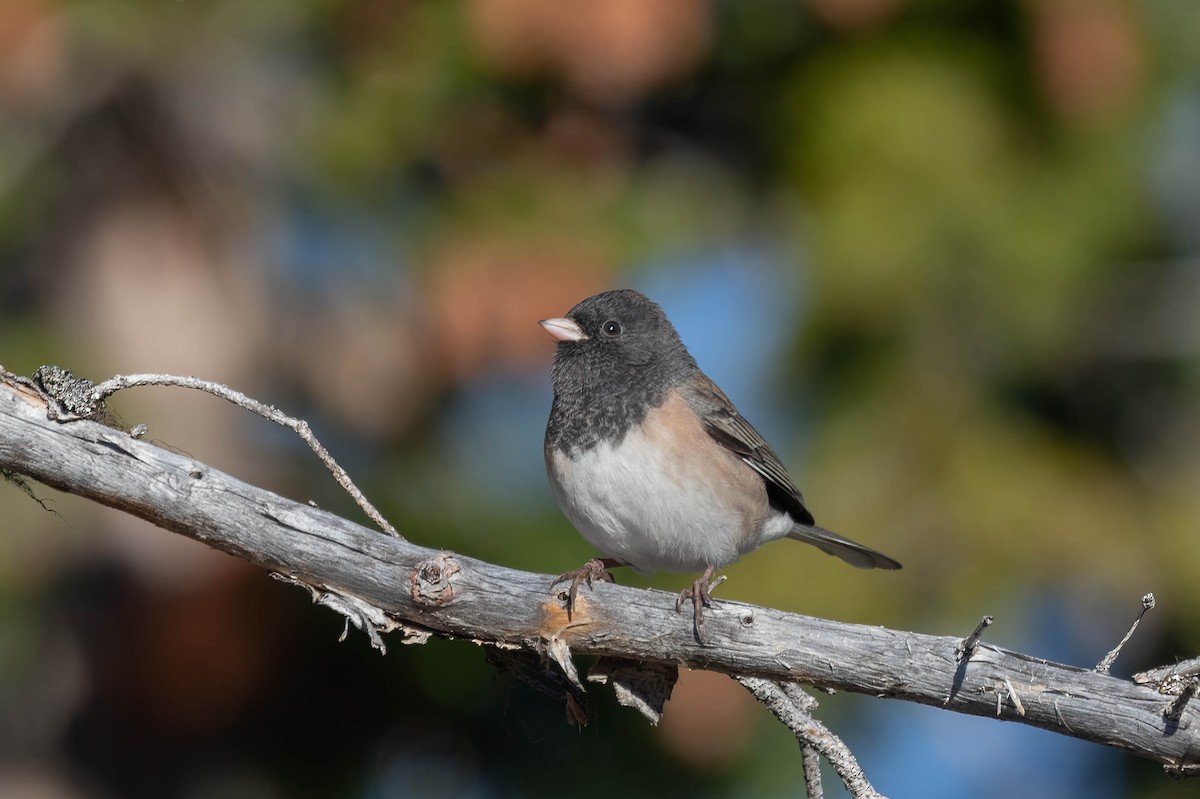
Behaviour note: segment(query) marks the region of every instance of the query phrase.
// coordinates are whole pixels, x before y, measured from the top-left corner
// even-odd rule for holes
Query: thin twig
[[[806,791],[809,799],[823,799],[823,789],[820,770],[820,754],[813,746],[806,744],[801,744],[802,763],[804,774]]]
[[[1155,598],[1153,593],[1147,593],[1142,597],[1141,608],[1137,617],[1126,634],[1121,640],[1099,663],[1094,670],[1099,673],[1108,674],[1113,664],[1118,657],[1123,647],[1131,638],[1145,613],[1155,607]]]
[[[295,418],[224,385],[194,377],[159,374],[135,374],[131,375],[117,375],[91,387],[90,398],[93,412],[111,395],[123,389],[142,386],[170,386],[192,389],[212,394],[292,430],[310,447],[330,472],[339,485],[349,494],[370,519],[388,534],[400,538],[398,532],[366,498],[343,469],[317,439],[306,421]],[[87,418],[91,415],[83,410],[76,412],[80,418]],[[87,381],[80,381],[81,386]]]
[[[808,746],[827,759],[844,783],[851,796],[857,799],[887,799],[873,788],[847,745],[838,737],[811,715],[811,708],[815,707],[816,702],[796,686],[756,677],[734,675],[734,679],[744,686],[774,715],[792,731],[802,748]],[[808,770],[806,758],[806,782],[810,798],[814,796]],[[797,693],[803,694],[807,701],[796,701]],[[817,792],[821,790],[818,776],[816,786]]]
[[[811,799],[823,799],[823,789],[820,770],[820,753],[809,743],[801,742],[802,763],[804,770],[807,795]],[[777,683],[793,704],[811,717],[818,705],[818,701],[801,688],[798,684],[790,682]]]
[[[969,660],[974,654],[978,646],[979,641],[985,629],[993,623],[994,617],[990,615],[985,615],[981,619],[971,634],[966,638],[962,640],[956,649],[956,662],[963,663]]]

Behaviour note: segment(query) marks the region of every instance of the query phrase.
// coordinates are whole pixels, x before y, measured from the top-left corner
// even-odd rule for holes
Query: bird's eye
[[[602,325],[602,332],[609,337],[615,337],[621,334],[622,329],[620,323],[615,320],[609,320]]]

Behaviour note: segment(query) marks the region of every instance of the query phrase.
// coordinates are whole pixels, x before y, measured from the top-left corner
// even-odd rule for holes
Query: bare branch
[[[1191,773],[1200,763],[1200,713],[1182,674],[1169,678],[1180,683],[1179,693],[1167,694],[1163,682],[1147,685],[978,643],[968,661],[955,658],[962,639],[830,621],[724,600],[705,619],[707,646],[695,642],[689,626],[673,613],[673,595],[602,583],[581,591],[571,624],[560,600],[549,591],[551,576],[517,571],[456,554],[434,551],[373,531],[327,512],[259,489],[204,464],[87,420],[64,424],[50,420],[41,394],[0,375],[0,468],[109,505],[242,558],[320,591],[355,599],[353,615],[370,627],[383,628],[382,618],[411,629],[488,644],[497,651],[544,653],[556,638],[575,655],[597,655],[649,664],[681,665],[739,676],[889,697],[1032,725],[1110,746],[1159,762],[1177,773]]]
[[[964,663],[972,658],[978,647],[982,634],[994,621],[994,617],[990,615],[985,615],[980,620],[970,635],[966,638],[962,640],[956,648],[956,660],[960,663]]]
[[[801,744],[802,761],[804,773],[806,793],[810,799],[823,799],[823,789],[820,770],[820,757],[818,752],[813,746],[806,744]]]
[[[1145,613],[1155,607],[1155,599],[1153,593],[1148,593],[1142,596],[1140,612],[1128,631],[1118,644],[1105,656],[1095,668],[1095,672],[1108,673],[1115,662],[1124,646],[1131,638]]]
[[[823,788],[821,783],[820,762],[819,752],[811,745],[802,742],[801,748],[806,784],[806,790],[810,799],[823,799]],[[798,684],[784,682],[778,684],[791,701],[797,706],[811,715],[818,705],[817,701]]]
[[[818,703],[797,687],[790,692],[777,682],[761,678],[735,675],[734,679],[744,686],[777,718],[792,731],[803,748],[811,748],[829,761],[854,799],[884,799],[870,784],[850,750],[842,740],[814,718],[811,712]],[[808,759],[806,759],[806,781],[810,797],[814,795],[811,777],[808,772]],[[818,797],[821,792],[818,775],[816,788]]]
[[[123,389],[142,386],[170,386],[191,389],[209,393],[292,430],[309,446],[331,473],[340,486],[350,495],[371,520],[390,535],[400,537],[397,531],[366,498],[339,464],[318,440],[306,421],[285,414],[274,407],[260,402],[224,385],[188,376],[152,374],[117,375],[97,385],[83,378],[76,378],[70,371],[52,366],[43,366],[36,371],[33,383],[52,404],[55,418],[62,422],[90,418],[104,423],[105,403],[109,397]],[[139,425],[129,432],[133,438],[139,438],[145,433],[145,425]]]

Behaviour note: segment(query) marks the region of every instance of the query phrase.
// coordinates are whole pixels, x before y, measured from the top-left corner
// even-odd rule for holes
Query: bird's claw
[[[693,630],[697,643],[706,644],[702,633],[703,607],[713,608],[713,601],[710,591],[725,580],[725,576],[712,580],[716,567],[709,566],[701,576],[695,580],[691,586],[682,590],[676,600],[675,609],[677,613],[682,612],[683,605],[686,600],[690,600],[693,610]]]
[[[592,558],[579,568],[560,574],[551,584],[551,589],[563,582],[570,582],[565,605],[568,617],[568,622],[572,620],[578,590],[581,584],[585,582],[590,589],[594,580],[605,582],[615,583],[614,576],[607,570],[613,565],[603,558]]]

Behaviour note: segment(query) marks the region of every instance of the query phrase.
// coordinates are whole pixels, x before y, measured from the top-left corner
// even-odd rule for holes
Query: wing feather
[[[799,525],[814,525],[813,516],[807,508],[802,495],[779,458],[762,436],[736,409],[726,395],[709,378],[701,376],[704,380],[696,379],[682,391],[683,398],[697,415],[712,438],[738,456],[765,480],[769,502],[790,514]]]

